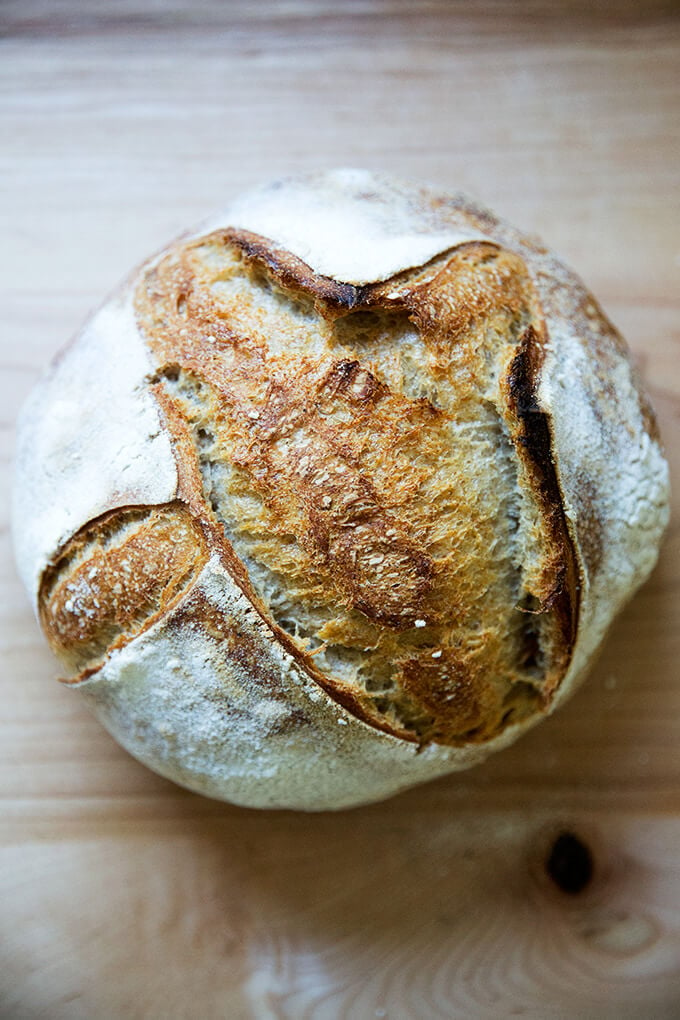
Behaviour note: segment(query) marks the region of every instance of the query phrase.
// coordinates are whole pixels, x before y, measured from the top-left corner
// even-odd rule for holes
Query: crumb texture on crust
[[[576,611],[573,554],[562,516],[558,485],[536,477],[535,415],[531,418],[506,380],[523,365],[524,402],[541,360],[540,320],[531,283],[521,258],[488,243],[471,242],[419,269],[373,289],[336,286],[253,235],[219,231],[178,246],[147,272],[137,294],[137,311],[157,364],[157,395],[174,419],[183,456],[197,459],[204,498],[243,566],[261,611],[290,637],[301,659],[326,690],[368,722],[410,740],[456,744],[489,741],[507,726],[545,710],[567,667],[574,636]]]

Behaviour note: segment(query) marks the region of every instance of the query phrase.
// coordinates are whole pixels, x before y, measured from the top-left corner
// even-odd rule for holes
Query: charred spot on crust
[[[521,336],[516,353],[509,368],[507,379],[508,388],[521,428],[518,435],[518,441],[527,448],[536,467],[540,485],[547,498],[552,499],[555,495],[556,480],[552,458],[552,447],[547,415],[539,404],[536,390],[542,359],[542,354],[535,329],[530,324]]]
[[[222,233],[223,238],[238,248],[245,259],[265,266],[283,287],[303,290],[322,301],[324,305],[340,312],[358,308],[370,300],[371,287],[356,286],[351,284],[340,283],[312,272],[307,264],[286,250],[273,247],[271,241],[259,235],[243,230],[227,230]]]
[[[164,506],[127,508],[112,511],[86,525],[64,547],[43,574],[39,596],[41,622],[53,650],[75,672],[92,672],[112,649],[124,645],[177,602],[193,582],[208,556],[204,536],[189,512],[179,502]]]
[[[514,440],[535,483],[544,517],[550,528],[553,550],[540,593],[542,606],[556,611],[562,632],[562,657],[569,657],[575,643],[578,618],[579,591],[576,558],[564,511],[562,496],[553,458],[549,417],[539,404],[537,391],[543,359],[543,350],[537,332],[530,324],[522,335],[507,374],[506,385],[510,403],[517,417],[518,425]]]

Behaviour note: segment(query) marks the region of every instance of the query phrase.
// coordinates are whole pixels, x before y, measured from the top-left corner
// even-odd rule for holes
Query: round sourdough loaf
[[[56,360],[25,406],[19,429],[14,525],[18,564],[48,639],[74,686],[120,743],[150,768],[204,794],[251,806],[330,809],[372,801],[424,780],[478,763],[548,714],[575,689],[617,611],[650,573],[668,516],[668,480],[653,413],[634,377],[625,345],[580,281],[550,251],[467,200],[352,169],[287,180],[250,195],[140,267]]]

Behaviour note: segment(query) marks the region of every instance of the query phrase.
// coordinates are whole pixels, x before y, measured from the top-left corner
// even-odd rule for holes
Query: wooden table
[[[146,771],[118,748],[55,674],[12,564],[3,499],[0,943],[0,1015],[4,1018],[376,1018],[673,1018],[680,1014],[680,538],[676,510],[655,575],[617,622],[589,682],[565,709],[488,764],[364,809],[316,816],[238,809],[191,795]],[[15,413],[44,364],[130,266],[252,183],[308,168],[357,164],[467,190],[557,249],[588,281],[634,350],[658,411],[675,477],[680,477],[680,243],[678,239],[680,19],[677,3],[497,1],[489,4],[363,0],[298,2],[4,0],[0,10],[0,99],[2,114],[2,492],[6,492]],[[544,866],[557,839],[564,832],[565,868]]]

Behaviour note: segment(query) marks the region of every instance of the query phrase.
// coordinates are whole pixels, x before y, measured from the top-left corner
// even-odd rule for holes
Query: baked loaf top
[[[51,645],[100,718],[125,747],[156,770],[200,792],[255,806],[331,808],[377,799],[415,782],[480,761],[540,719],[573,691],[617,610],[651,571],[668,514],[668,480],[652,410],[633,376],[624,343],[577,278],[544,248],[461,196],[447,197],[360,171],[340,171],[281,182],[238,201],[227,212],[171,246],[137,271],[55,363],[24,410],[20,431],[15,509],[17,559]]]

